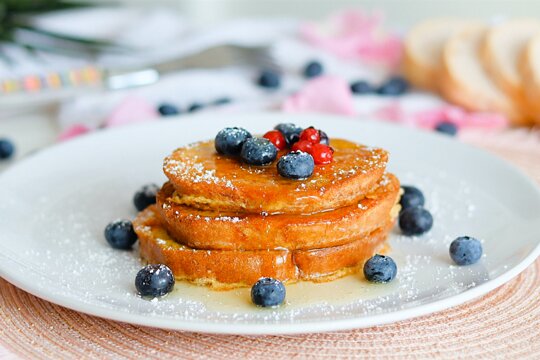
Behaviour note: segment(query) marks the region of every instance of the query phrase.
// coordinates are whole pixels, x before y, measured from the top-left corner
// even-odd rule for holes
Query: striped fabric
[[[54,72],[43,75],[29,75],[19,78],[14,78],[0,79],[0,94],[9,94],[19,92],[37,92],[52,89],[56,89],[70,87],[79,87],[97,85],[102,81],[102,72],[97,67],[87,66],[79,69],[71,70],[64,72]]]

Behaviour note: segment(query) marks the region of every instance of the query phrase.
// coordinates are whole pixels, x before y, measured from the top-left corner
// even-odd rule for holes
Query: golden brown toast
[[[238,214],[206,210],[199,210],[175,202],[173,186],[169,183],[165,184],[157,196],[158,211],[163,224],[169,233],[177,242],[197,249],[246,250],[279,249],[279,248],[298,249],[324,248],[340,245],[368,234],[385,224],[394,206],[398,207],[400,187],[398,179],[393,174],[386,174],[378,181],[376,189],[354,205],[309,215],[285,214],[264,216],[260,214]]]
[[[364,261],[382,247],[394,220],[389,219],[382,228],[376,230],[368,235],[346,244],[324,249],[300,250],[256,250],[252,251],[232,250],[197,250],[178,243],[171,238],[161,223],[156,205],[152,205],[140,213],[133,223],[135,231],[139,237],[141,257],[148,262],[166,264],[172,271],[177,279],[190,281],[200,285],[206,285],[216,289],[228,289],[236,287],[250,286],[263,276],[275,278],[285,282],[294,282],[299,280],[328,281],[357,271]]]
[[[371,148],[340,139],[332,139],[331,145],[334,149],[334,161],[327,165],[317,165],[312,176],[305,180],[292,180],[281,177],[278,173],[275,162],[267,166],[252,166],[242,163],[238,158],[220,155],[215,150],[213,141],[201,142],[179,148],[164,160],[164,172],[177,191],[177,202],[194,208],[235,213],[269,213],[308,214],[355,204],[375,188],[377,182],[384,173],[389,156],[385,150],[377,148]]]

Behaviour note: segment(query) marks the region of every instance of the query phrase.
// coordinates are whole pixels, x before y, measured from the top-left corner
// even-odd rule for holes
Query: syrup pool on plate
[[[286,285],[286,297],[284,307],[288,309],[295,309],[318,304],[341,305],[362,299],[367,300],[383,296],[392,293],[398,285],[397,281],[386,284],[375,284],[367,282],[359,272],[333,281],[318,283],[306,281]],[[250,296],[250,288],[240,288],[223,291],[216,291],[179,280],[175,285],[175,289],[169,298],[181,297],[182,299],[201,302],[210,310],[216,310],[229,312],[246,311],[256,311],[260,309],[252,304]]]

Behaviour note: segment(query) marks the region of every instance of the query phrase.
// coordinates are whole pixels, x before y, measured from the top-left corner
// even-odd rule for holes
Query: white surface
[[[506,16],[528,17],[540,11],[540,3],[535,0],[385,0],[314,0],[310,1],[302,0],[280,0],[262,1],[240,0],[160,0],[151,2],[153,6],[157,4],[165,4],[179,9],[182,14],[200,24],[216,23],[225,20],[259,16],[290,16],[316,20],[326,17],[329,13],[348,8],[358,8],[384,12],[390,23],[402,27],[407,27],[425,18],[437,16],[448,16],[464,18],[482,18],[489,19],[495,16],[499,17]],[[124,4],[149,6],[147,0],[121,0]]]
[[[448,138],[380,123],[351,121],[343,118],[315,115],[258,114],[226,116],[199,116],[103,131],[42,151],[15,165],[0,175],[0,227],[3,233],[0,248],[0,275],[16,285],[42,298],[82,312],[126,322],[166,328],[219,333],[267,334],[308,332],[344,329],[387,323],[425,314],[459,304],[485,293],[514,277],[533,261],[540,251],[540,191],[529,179],[507,164],[485,153]],[[108,222],[119,217],[130,218],[136,216],[131,201],[133,194],[143,183],[164,181],[161,171],[162,158],[176,147],[194,141],[213,137],[225,125],[243,126],[255,133],[262,133],[277,123],[289,121],[320,127],[332,137],[342,137],[367,144],[385,147],[391,151],[390,169],[398,175],[404,184],[415,184],[423,190],[435,219],[434,229],[425,236],[414,238],[401,236],[397,230],[390,236],[391,254],[398,264],[398,276],[393,283],[385,285],[367,284],[359,274],[334,282],[322,284],[301,283],[287,286],[287,305],[277,309],[259,309],[249,304],[249,288],[230,292],[216,292],[178,282],[173,293],[158,301],[148,301],[136,297],[133,281],[140,266],[136,250],[127,252],[110,249],[103,238],[103,229]],[[448,255],[448,244],[458,235],[470,235],[482,239],[485,255],[478,264],[468,267],[453,267]]]

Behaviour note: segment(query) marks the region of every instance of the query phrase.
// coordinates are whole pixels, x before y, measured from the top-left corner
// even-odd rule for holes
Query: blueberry
[[[457,134],[458,130],[457,126],[450,122],[445,121],[438,123],[435,128],[436,131],[447,135],[454,136]]]
[[[397,267],[395,261],[390,257],[376,254],[367,261],[364,265],[363,270],[366,280],[377,283],[384,283],[392,281],[395,277],[397,273]]]
[[[351,84],[350,86],[352,93],[360,95],[363,94],[369,94],[374,92],[374,89],[371,84],[366,81],[360,80],[361,81],[356,81]]]
[[[281,79],[280,75],[276,72],[269,70],[265,70],[260,73],[258,80],[258,84],[262,87],[274,89],[279,88],[281,84]]]
[[[409,87],[408,81],[403,78],[398,76],[394,76],[388,80],[377,89],[377,93],[381,95],[396,96],[401,95],[407,91]]]
[[[301,133],[303,129],[292,123],[282,123],[275,126],[274,129],[280,131],[284,136],[286,140],[288,145],[290,146],[299,140],[300,133]]]
[[[158,110],[158,112],[163,116],[171,116],[176,115],[180,113],[179,109],[175,106],[171,104],[166,103],[159,105]]]
[[[133,228],[132,223],[128,220],[117,220],[108,224],[105,229],[104,234],[107,241],[113,248],[118,249],[129,250],[137,240],[137,236]]]
[[[430,230],[433,224],[433,219],[431,214],[426,209],[419,207],[414,207],[403,210],[400,214],[399,217],[399,225],[404,235],[419,235],[424,233]]]
[[[201,110],[204,106],[203,104],[199,103],[194,103],[190,105],[187,110],[189,112],[195,112]]]
[[[4,160],[10,158],[13,154],[15,150],[15,147],[13,143],[9,140],[5,138],[1,138],[0,141],[0,160]]]
[[[320,141],[318,141],[322,144],[329,145],[330,141],[328,136],[324,131],[320,130],[319,129],[319,133]]]
[[[217,99],[212,102],[213,105],[223,105],[228,104],[232,102],[232,99],[228,97],[222,97]]]
[[[313,157],[309,154],[301,151],[296,151],[283,156],[279,160],[277,164],[277,169],[279,174],[285,178],[296,179],[305,179],[311,176],[313,172],[314,168],[314,161]]]
[[[165,265],[159,264],[151,265],[144,266],[137,274],[135,280],[135,284],[138,294],[142,296],[155,297],[160,297],[172,291],[175,283],[175,278],[170,268]]]
[[[404,192],[401,198],[400,203],[402,210],[413,207],[423,207],[425,203],[425,199],[423,194],[418,188],[411,186],[401,186]]]
[[[455,239],[451,244],[449,250],[450,256],[454,262],[458,265],[470,265],[475,263],[481,258],[483,250],[480,241],[474,238],[467,236],[463,236]]]
[[[145,185],[135,193],[133,200],[135,206],[138,211],[141,211],[148,207],[148,206],[156,203],[156,195],[160,188],[155,184],[148,184]]]
[[[246,164],[255,165],[266,165],[270,163],[276,159],[277,155],[277,148],[268,139],[264,138],[248,138],[244,143],[241,150],[241,157]]]
[[[215,140],[215,147],[218,153],[229,155],[239,155],[241,151],[242,146],[247,139],[253,136],[246,130],[242,128],[233,127],[231,128],[224,128],[216,135]]]
[[[316,77],[322,74],[324,69],[323,70],[323,66],[320,62],[316,61],[309,61],[311,62],[307,63],[304,69],[304,76],[307,78],[311,78]]]
[[[268,307],[277,306],[283,303],[286,295],[286,291],[284,286],[282,282],[276,279],[266,277],[258,280],[253,286],[251,290],[251,296],[252,302],[256,305],[264,307]]]

